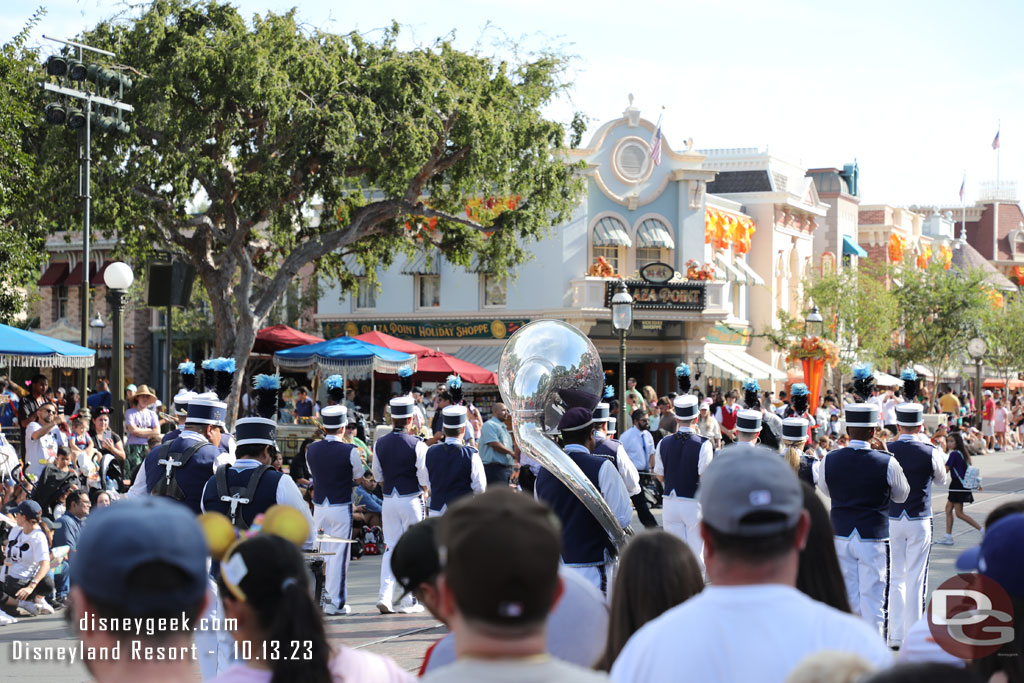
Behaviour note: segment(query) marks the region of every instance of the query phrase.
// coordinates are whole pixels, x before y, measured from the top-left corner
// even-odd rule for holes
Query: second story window
[[[55,319],[58,320],[67,318],[68,308],[68,286],[61,285],[56,288],[56,294]]]
[[[638,271],[644,266],[650,263],[661,262],[672,264],[674,260],[672,254],[675,248],[674,239],[668,225],[658,218],[652,217],[643,220],[637,228],[636,267]]]
[[[486,273],[481,275],[483,291],[483,307],[502,307],[507,305],[507,279],[503,277],[499,277]]]
[[[361,276],[358,280],[358,292],[356,300],[356,309],[372,309],[376,307],[376,287],[369,283],[369,278]]]
[[[621,257],[624,249],[633,245],[627,230],[625,222],[621,219],[612,215],[605,215],[596,221],[592,229],[592,262],[597,263],[599,258],[603,258],[611,267],[613,271],[622,274],[624,264]]]
[[[440,307],[440,275],[416,275],[416,286],[417,308],[436,308]]]

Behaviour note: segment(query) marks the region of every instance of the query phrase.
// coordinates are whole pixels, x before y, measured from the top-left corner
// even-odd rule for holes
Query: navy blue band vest
[[[419,440],[416,436],[403,432],[392,432],[379,439],[375,445],[375,455],[383,474],[382,491],[385,496],[390,496],[396,491],[403,496],[412,495],[420,491],[416,468],[416,446]]]
[[[160,443],[166,443],[172,441],[176,439],[180,436],[181,432],[181,428],[175,428],[163,436]]]
[[[905,516],[912,519],[930,518],[932,514],[931,503],[931,482],[933,474],[932,457],[933,445],[914,441],[894,441],[887,444],[887,448],[901,466],[910,486],[910,494],[904,503],[889,502],[888,514],[891,519]]]
[[[562,552],[563,563],[571,565],[599,565],[605,561],[606,551],[610,554],[615,551],[606,531],[575,494],[547,470],[542,468],[539,473],[535,485],[535,493],[538,498],[551,506],[561,522]],[[577,464],[592,483],[599,490],[599,471],[606,458],[580,452],[567,451],[567,455]]]
[[[801,454],[797,472],[798,478],[813,487],[814,486],[813,473],[813,466],[815,459],[806,455],[802,455]]]
[[[698,466],[701,448],[707,439],[697,434],[676,432],[676,434],[663,438],[659,444],[664,473],[664,491],[666,495],[674,494],[678,497],[694,499],[699,485]]]
[[[888,464],[891,455],[872,450],[858,450],[848,447],[830,453],[825,459],[823,475],[831,498],[831,516],[836,536],[849,537],[856,531],[862,539],[885,539],[889,538],[888,525],[888,509],[890,490],[887,480]]]
[[[255,517],[264,512],[277,503],[277,490],[279,482],[283,474],[271,468],[265,472],[260,480],[255,493],[249,504],[239,505],[237,509],[240,517],[245,522],[245,528],[251,528]],[[219,512],[230,518],[231,503],[220,500],[217,488],[216,475],[208,479],[203,502],[205,510],[209,512]],[[227,467],[227,481],[230,492],[239,489],[243,490],[248,486],[250,478],[259,470],[255,467],[239,471],[231,467]]]
[[[183,502],[197,515],[201,513],[200,503],[205,485],[210,477],[214,463],[220,452],[218,448],[207,442],[196,452],[186,464],[178,468],[174,475],[175,481],[185,497]],[[158,463],[162,444],[148,453],[143,464],[143,471],[145,475],[147,492],[152,492],[158,481],[165,476],[166,468]],[[179,437],[171,443],[168,453],[182,454],[192,445],[196,443],[195,439]]]
[[[337,441],[320,440],[309,445],[306,452],[307,466],[312,476],[314,489],[313,500],[315,504],[321,505],[328,501],[336,505],[351,503],[354,483],[354,475],[362,475],[352,471],[351,454],[356,445]]]
[[[445,505],[450,505],[460,498],[472,494],[472,456],[476,453],[476,449],[463,445],[439,443],[428,448],[426,455],[426,463],[430,484],[430,500],[429,509],[439,513]]]
[[[618,449],[621,445],[619,441],[614,439],[606,438],[596,444],[592,452],[595,455],[608,458],[613,464],[617,466],[617,457]]]

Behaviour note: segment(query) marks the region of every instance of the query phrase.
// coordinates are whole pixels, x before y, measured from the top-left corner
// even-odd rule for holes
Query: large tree
[[[24,293],[38,277],[38,269],[45,256],[44,248],[46,233],[42,214],[37,211],[26,211],[33,193],[37,191],[39,182],[38,166],[34,148],[38,143],[41,113],[37,100],[34,78],[41,67],[36,52],[26,46],[29,32],[42,16],[44,11],[38,10],[28,21],[25,27],[8,42],[0,46],[0,81],[5,85],[0,91],[0,203],[0,316],[0,322],[10,324],[25,310],[26,298]]]
[[[157,0],[135,20],[103,23],[85,35],[86,42],[117,52],[119,62],[132,67],[136,84],[125,99],[135,106],[130,137],[99,140],[94,153],[97,181],[96,224],[116,232],[137,263],[155,245],[174,250],[195,266],[213,311],[217,352],[245,367],[255,335],[302,266],[315,262],[320,273],[351,289],[356,275],[342,267],[342,256],[353,254],[369,274],[403,254],[434,248],[452,263],[468,266],[477,258],[498,274],[525,259],[528,242],[569,217],[583,184],[559,155],[564,128],[544,118],[541,110],[562,91],[563,58],[550,53],[511,63],[457,50],[447,40],[411,50],[398,49],[394,26],[373,42],[355,33],[338,36],[304,28],[293,14],[256,16],[247,22],[234,7],[214,1]],[[72,140],[66,135],[51,140],[67,154]],[[479,210],[466,210],[473,199],[483,200]],[[238,373],[234,397],[243,382]]]
[[[984,358],[985,365],[991,368],[1007,383],[1019,372],[1024,371],[1024,303],[1018,294],[1008,299],[1003,297],[990,299],[990,306],[981,316],[980,333],[987,343],[987,352]]]

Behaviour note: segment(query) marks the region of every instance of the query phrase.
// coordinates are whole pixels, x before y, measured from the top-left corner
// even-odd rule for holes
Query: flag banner
[[[992,145],[993,150],[995,150],[999,149],[1000,143],[1000,131],[997,130],[997,133],[993,140]]]
[[[651,148],[650,157],[656,167],[661,164],[662,133],[661,124],[661,117],[659,117],[658,125],[656,131],[656,132],[651,144]]]
[[[964,175],[960,189],[959,193],[959,197],[962,204],[963,203],[965,194],[965,184],[966,180]]]

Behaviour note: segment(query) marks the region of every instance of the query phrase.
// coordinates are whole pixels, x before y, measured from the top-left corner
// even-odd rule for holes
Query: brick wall
[[[863,210],[859,212],[858,220],[860,225],[882,225],[885,221],[885,211],[880,209],[878,210]]]

